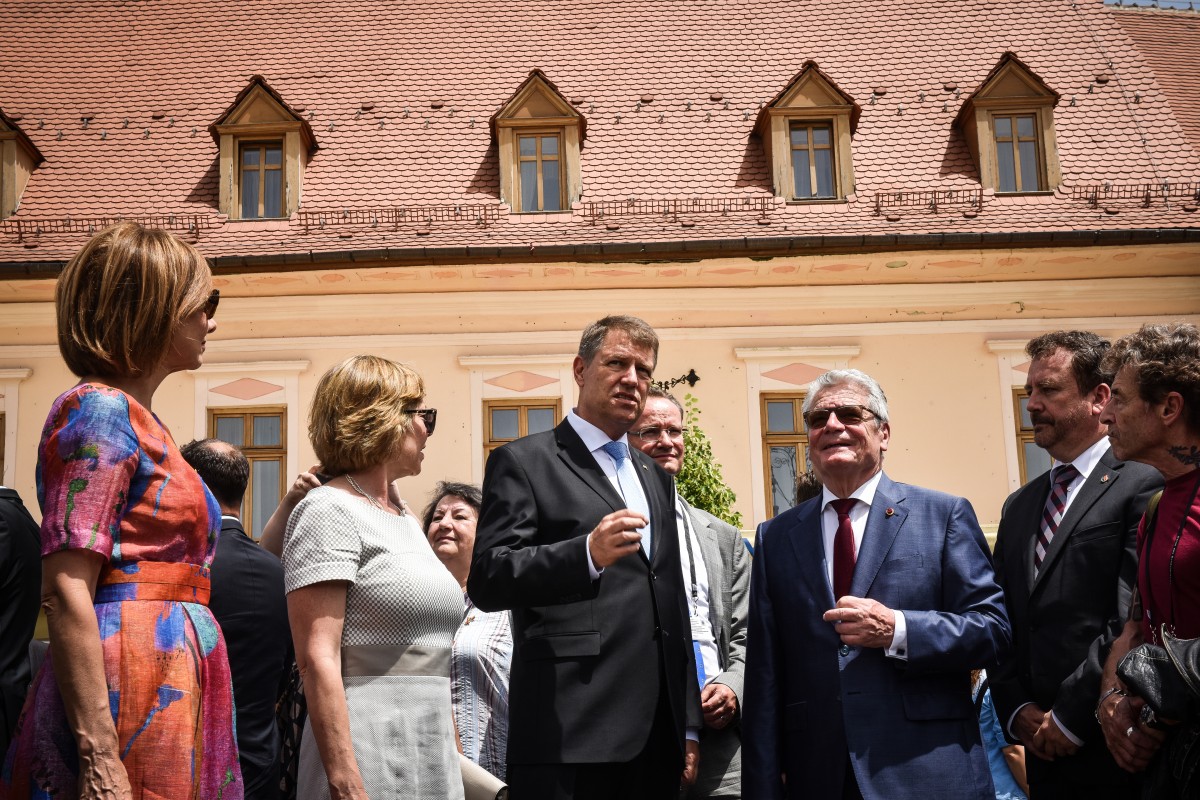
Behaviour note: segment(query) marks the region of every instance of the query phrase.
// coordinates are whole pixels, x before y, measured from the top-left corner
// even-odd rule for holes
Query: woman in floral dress
[[[124,223],[97,234],[65,268],[55,289],[59,346],[66,363],[82,381],[53,402],[40,442],[37,475],[38,498],[42,508],[43,599],[50,633],[50,652],[29,693],[14,742],[0,772],[0,795],[12,798],[147,798],[240,800],[243,794],[235,741],[230,679],[224,640],[208,608],[208,572],[220,527],[219,507],[194,470],[184,462],[169,431],[151,410],[154,392],[168,374],[200,367],[218,300],[207,265],[197,251],[166,232]]]

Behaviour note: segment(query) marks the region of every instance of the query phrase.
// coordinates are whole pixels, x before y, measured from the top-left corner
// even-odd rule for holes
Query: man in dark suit
[[[572,369],[579,389],[577,406],[554,431],[524,437],[494,451],[488,459],[483,486],[483,504],[468,587],[473,602],[484,611],[513,610],[514,648],[510,679],[508,779],[513,800],[555,800],[559,798],[668,798],[678,791],[681,779],[694,780],[697,744],[685,738],[685,727],[699,729],[700,713],[673,509],[673,481],[648,456],[628,447],[626,432],[640,416],[657,358],[657,335],[643,320],[615,315],[598,321],[584,331]]]
[[[803,409],[813,470],[824,486],[821,494],[759,526],[752,575],[743,726],[743,794],[755,800],[784,798],[895,800],[939,798],[994,800],[994,791],[970,693],[969,670],[994,664],[1009,648],[1010,631],[985,540],[969,503],[964,499],[890,480],[881,470],[890,435],[886,398],[875,380],[855,369],[824,373],[808,387]]]
[[[33,636],[39,611],[41,577],[39,528],[15,491],[0,484],[0,762],[2,762],[16,725],[31,678],[28,647]]]
[[[675,499],[676,522],[683,545],[680,550],[684,580],[686,586],[693,647],[696,655],[704,722],[700,740],[700,771],[696,782],[684,795],[687,799],[741,797],[741,738],[738,720],[744,682],[746,627],[750,584],[749,557],[739,530],[709,513],[695,508],[676,492]],[[678,476],[685,462],[684,409],[675,397],[659,388],[651,388],[642,414],[629,435],[632,444],[651,457],[671,476]]]
[[[226,639],[234,696],[239,757],[247,800],[277,800],[280,796],[280,739],[276,719],[276,704],[287,682],[293,655],[282,569],[279,559],[259,547],[244,531],[240,518],[242,501],[248,483],[249,465],[246,458],[235,446],[213,438],[188,443],[180,450],[186,461],[195,468],[221,506],[222,528],[211,570],[211,597],[209,606]]]
[[[1046,450],[1057,465],[1012,494],[1005,503],[994,552],[996,571],[1013,627],[1014,650],[989,677],[994,705],[1010,740],[1024,744],[1031,800],[1050,798],[1127,798],[1136,794],[1132,776],[1116,767],[1094,716],[1105,655],[1126,620],[1136,575],[1136,536],[1138,523],[1150,496],[1162,486],[1161,476],[1149,466],[1115,459],[1100,418],[1110,397],[1111,378],[1099,368],[1110,342],[1088,331],[1061,331],[1034,338],[1025,347],[1031,362],[1025,389],[1036,444]]]

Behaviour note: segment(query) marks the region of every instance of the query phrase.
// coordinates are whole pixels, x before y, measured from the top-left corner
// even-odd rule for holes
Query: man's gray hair
[[[604,342],[610,330],[617,330],[625,333],[635,346],[651,349],[656,364],[659,350],[659,341],[654,329],[641,318],[625,315],[610,315],[591,324],[585,329],[581,337],[578,354],[585,364],[590,364]]]
[[[881,387],[872,377],[856,369],[842,369],[825,372],[807,386],[801,414],[807,414],[818,394],[828,388],[850,384],[860,386],[867,394],[866,406],[875,415],[878,426],[889,421],[886,397]]]

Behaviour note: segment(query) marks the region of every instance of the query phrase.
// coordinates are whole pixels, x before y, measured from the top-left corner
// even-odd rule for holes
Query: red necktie
[[[833,588],[835,602],[843,596],[849,595],[856,559],[853,530],[850,519],[850,511],[858,501],[852,498],[834,500],[830,502],[838,517],[838,526],[833,545]]]

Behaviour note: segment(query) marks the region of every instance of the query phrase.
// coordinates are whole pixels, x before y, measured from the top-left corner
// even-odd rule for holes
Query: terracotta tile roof
[[[1143,60],[1155,73],[1160,87],[1172,108],[1175,116],[1193,148],[1200,150],[1200,14],[1192,12],[1173,12],[1147,9],[1109,9],[1139,50]]]
[[[715,240],[765,237],[1196,228],[1198,217],[1178,198],[1144,204],[1144,183],[1200,181],[1198,147],[1186,138],[1165,94],[1115,12],[1095,0],[875,0],[867,13],[841,0],[810,0],[801,7],[775,0],[692,0],[687,3],[599,0],[520,4],[499,0],[361,0],[329,3],[166,0],[56,2],[8,3],[0,23],[0,108],[13,115],[47,159],[30,178],[17,215],[0,223],[0,262],[51,261],[69,256],[103,217],[159,215],[159,223],[197,234],[199,247],[209,256],[261,256],[383,248],[498,247]],[[320,146],[305,170],[301,212],[288,222],[228,222],[217,213],[218,151],[207,130],[258,74],[311,126]],[[1064,184],[1051,196],[999,197],[978,190],[978,174],[962,135],[952,124],[964,99],[983,82],[1005,52],[1012,52],[1062,97],[1054,112]],[[810,59],[862,108],[853,144],[856,190],[849,203],[790,205],[775,201],[761,141],[751,134],[762,105],[778,94]],[[499,207],[499,164],[488,121],[535,68],[542,71],[588,120],[581,160],[584,202],[569,215],[514,215]],[[883,203],[893,191],[913,191],[896,208]],[[416,220],[412,208],[430,209],[431,223]],[[667,199],[694,203],[663,211]]]

